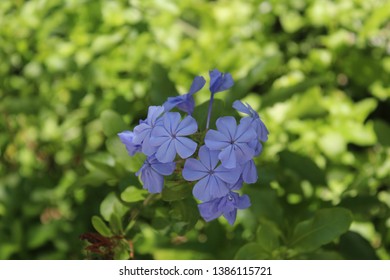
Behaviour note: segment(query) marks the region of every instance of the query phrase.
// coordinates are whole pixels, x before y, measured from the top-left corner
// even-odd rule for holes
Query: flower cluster
[[[144,187],[151,193],[161,193],[164,186],[164,177],[180,171],[183,179],[190,182],[196,182],[193,188],[193,196],[201,202],[198,206],[201,215],[206,221],[210,221],[223,215],[231,225],[236,221],[237,209],[244,209],[250,207],[250,201],[247,195],[239,195],[236,191],[240,190],[244,183],[250,184],[256,182],[258,178],[256,167],[253,158],[259,155],[262,150],[262,143],[268,140],[268,131],[258,114],[250,105],[237,100],[233,104],[233,108],[246,115],[238,123],[234,117],[228,116],[218,118],[216,122],[216,130],[209,129],[209,125],[214,95],[232,87],[234,83],[230,74],[214,70],[210,73],[210,85],[209,89],[211,94],[207,118],[206,130],[204,140],[193,136],[199,132],[198,124],[192,116],[195,106],[193,95],[204,87],[206,80],[200,76],[195,77],[188,93],[175,97],[171,97],[161,106],[149,106],[147,118],[140,121],[133,131],[125,131],[118,134],[130,155],[140,152],[147,156],[143,165],[136,175],[140,177]],[[174,107],[186,113],[185,118],[178,112],[171,112]]]

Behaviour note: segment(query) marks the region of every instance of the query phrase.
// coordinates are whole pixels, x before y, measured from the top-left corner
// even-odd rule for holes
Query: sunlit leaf
[[[350,225],[352,222],[352,216],[351,212],[343,208],[330,208],[328,209],[321,209],[316,212],[313,218],[298,223],[295,228],[289,244],[293,248],[301,252],[307,252],[315,250],[321,246],[331,242],[349,229]]]

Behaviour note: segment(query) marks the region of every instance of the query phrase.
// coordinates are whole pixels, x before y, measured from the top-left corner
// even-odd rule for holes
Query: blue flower
[[[134,133],[131,131],[124,131],[120,133],[118,133],[118,135],[121,141],[125,146],[129,154],[129,155],[133,156],[135,153],[140,152],[141,152],[141,145],[135,144],[134,141]]]
[[[231,191],[223,197],[218,198],[199,204],[198,207],[200,214],[204,219],[204,220],[208,222],[217,218],[222,215],[226,218],[229,224],[233,225],[236,219],[237,209],[244,209],[250,207],[251,204],[248,196],[246,195],[240,196],[236,193]]]
[[[212,94],[226,90],[232,87],[234,83],[234,82],[230,73],[222,73],[216,69],[209,72],[210,78],[210,85],[209,89]]]
[[[251,159],[255,154],[255,149],[249,145],[257,137],[256,133],[249,122],[241,122],[238,126],[234,117],[229,116],[227,117],[222,117],[217,120],[216,124],[218,131],[214,130],[209,130],[206,135],[205,140],[206,146],[210,149],[219,151],[218,156],[223,166],[227,168],[234,168],[239,164],[243,164]]]
[[[205,80],[202,76],[199,76],[195,77],[188,93],[180,96],[174,97],[169,97],[167,101],[163,104],[164,107],[167,112],[171,110],[172,108],[176,107],[190,115],[192,115],[195,105],[193,94],[199,91],[204,85],[206,81]]]
[[[156,148],[150,144],[150,139],[152,131],[161,121],[160,117],[164,112],[164,106],[149,106],[148,111],[147,120],[140,121],[140,124],[134,128],[134,134],[133,143],[137,145],[142,145],[142,151],[145,155],[150,156],[156,152]]]
[[[245,106],[241,101],[237,100],[233,103],[233,108],[240,112],[241,112],[246,114],[250,116],[242,118],[242,121],[246,121],[250,122],[252,126],[255,130],[257,134],[260,141],[265,142],[268,140],[268,136],[269,132],[265,125],[260,118],[258,114],[248,103]]]
[[[137,171],[136,176],[141,175],[141,180],[143,184],[143,188],[148,190],[151,193],[161,193],[164,183],[164,176],[171,175],[175,169],[176,165],[174,162],[162,163],[157,160],[155,156],[149,156],[145,161],[143,165],[139,171]]]
[[[164,163],[174,161],[177,152],[181,158],[187,158],[195,152],[197,145],[194,141],[186,137],[196,132],[198,128],[195,119],[190,116],[185,117],[181,122],[181,115],[177,112],[167,112],[163,118],[162,125],[154,128],[151,135],[150,144],[157,148],[156,157],[159,161]]]
[[[198,199],[204,201],[224,196],[230,191],[229,186],[235,184],[238,180],[241,173],[241,168],[228,169],[220,165],[217,168],[218,158],[218,151],[211,151],[206,146],[202,146],[199,150],[199,160],[191,158],[186,160],[182,174],[184,179],[188,181],[195,181],[199,180],[195,185],[193,189],[193,195]]]

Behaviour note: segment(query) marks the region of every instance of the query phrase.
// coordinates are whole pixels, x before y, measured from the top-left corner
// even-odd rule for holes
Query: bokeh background
[[[0,8],[0,259],[81,259],[95,257],[84,248],[89,244],[79,236],[97,230],[103,234],[125,233],[125,246],[138,259],[390,259],[390,2],[385,0],[303,0],[291,1],[227,0],[223,1],[189,0],[1,0]],[[258,112],[270,131],[263,153],[256,161],[259,174],[258,183],[244,187],[244,192],[250,195],[252,208],[240,212],[234,227],[222,219],[208,223],[201,221],[188,191],[147,200],[134,173],[143,161],[140,157],[130,158],[116,136],[116,132],[132,128],[146,117],[148,105],[160,105],[169,96],[187,92],[194,76],[201,75],[208,78],[208,71],[215,68],[232,74],[236,84],[230,91],[215,95],[227,109],[213,111],[214,115],[229,113],[233,101],[239,99],[249,102]],[[308,225],[322,233],[306,239],[298,235]],[[207,100],[208,91],[204,90],[196,94],[197,105]],[[126,253],[120,252],[114,257],[126,259]]]

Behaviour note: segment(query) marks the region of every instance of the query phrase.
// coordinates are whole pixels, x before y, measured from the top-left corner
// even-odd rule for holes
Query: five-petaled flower
[[[163,117],[161,126],[156,126],[153,130],[151,134],[150,144],[157,149],[155,156],[159,161],[164,163],[171,162],[175,159],[176,153],[182,158],[187,158],[195,152],[197,145],[194,141],[186,137],[196,132],[198,128],[197,124],[194,118],[190,116],[187,116],[181,121],[180,113],[176,112],[168,112]]]
[[[205,80],[202,76],[199,76],[195,77],[188,93],[180,96],[173,97],[169,97],[167,101],[163,104],[164,107],[167,112],[176,107],[190,115],[192,115],[195,105],[193,94],[199,91],[204,85],[206,81]]]
[[[206,201],[226,195],[230,191],[229,186],[234,185],[238,180],[241,174],[241,168],[228,169],[221,165],[217,166],[218,162],[218,152],[209,150],[206,146],[202,146],[199,150],[199,160],[191,158],[186,160],[182,174],[184,179],[191,181],[195,181],[199,180],[195,185],[193,189],[193,196],[200,200]]]
[[[162,191],[164,183],[164,176],[170,175],[175,171],[176,165],[174,162],[162,163],[158,161],[154,155],[147,158],[139,171],[137,171],[136,176],[141,175],[141,180],[143,184],[144,189],[147,189],[151,193],[159,193]]]
[[[241,122],[238,126],[234,117],[229,116],[225,117],[222,117],[217,120],[216,125],[218,130],[210,130],[206,133],[205,142],[206,146],[210,149],[220,151],[217,156],[221,161],[223,166],[227,168],[235,168],[238,164],[243,164],[252,159],[255,154],[255,149],[250,144],[257,137],[256,133],[249,122]]]

